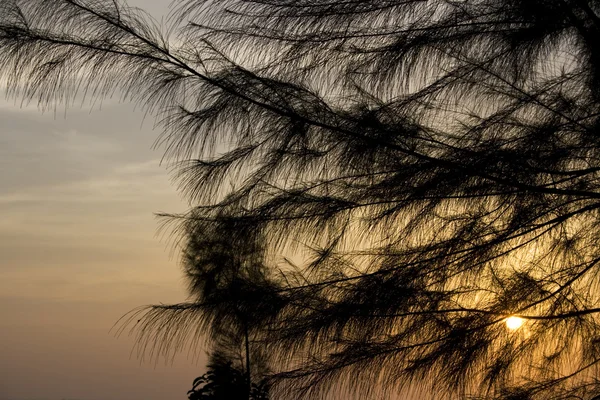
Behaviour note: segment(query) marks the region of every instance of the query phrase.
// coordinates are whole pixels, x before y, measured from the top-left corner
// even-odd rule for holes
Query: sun
[[[516,316],[510,316],[505,320],[507,328],[510,330],[514,330],[513,331],[518,329],[522,326],[525,321],[524,319]]]

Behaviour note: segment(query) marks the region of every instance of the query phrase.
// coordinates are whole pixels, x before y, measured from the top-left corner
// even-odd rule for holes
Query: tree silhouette
[[[207,372],[194,380],[192,389],[188,393],[188,400],[199,400],[203,399],[210,400],[268,400],[269,384],[267,379],[265,378],[266,370],[259,371],[262,378],[249,381],[247,371],[247,364],[235,363],[236,356],[232,357],[232,349],[234,354],[236,349],[235,343],[228,341],[225,345],[221,342],[211,354]]]
[[[232,367],[231,362],[223,365],[216,365],[212,364],[208,366],[208,372],[204,375],[195,379],[193,384],[193,388],[188,393],[188,400],[215,399],[249,400],[249,395],[247,385],[243,371],[238,370]]]
[[[208,372],[194,380],[193,387],[188,393],[188,399],[193,400],[203,399],[260,400],[268,400],[270,384],[268,380],[269,368],[264,362],[265,356],[260,348],[250,343],[248,335],[248,330],[245,326],[239,331],[230,329],[231,325],[213,323],[213,325],[222,328],[213,330],[214,339],[209,357]]]
[[[244,330],[269,353],[278,398],[316,398],[342,385],[364,392],[366,398],[382,398],[391,390],[430,390],[438,396],[515,399],[591,398],[600,394],[597,378],[600,355],[599,224],[600,2],[591,0],[381,0],[377,1],[269,0],[180,1],[164,29],[141,11],[109,0],[4,0],[0,5],[0,71],[11,95],[37,101],[43,106],[73,102],[77,93],[96,99],[117,93],[146,107],[165,131],[160,142],[192,207],[187,214],[166,216],[175,226],[192,295],[188,303],[147,308],[137,313],[140,349],[167,356],[197,342],[203,334],[213,341],[221,329]],[[526,320],[520,328],[509,331],[504,322],[511,316]]]
[[[231,362],[223,364],[209,364],[207,373],[199,377],[194,380],[192,390],[188,391],[188,400],[268,400],[268,392],[265,381],[262,381],[258,384],[252,384],[249,393],[247,385],[246,377],[244,372],[234,368]]]

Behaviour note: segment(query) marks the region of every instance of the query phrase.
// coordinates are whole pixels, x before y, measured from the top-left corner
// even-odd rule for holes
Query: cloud
[[[146,128],[140,129],[141,115],[126,105],[111,105],[98,112],[71,110],[67,120],[55,118],[51,115],[42,115],[30,109],[14,109],[0,103],[0,118],[3,122],[0,132],[0,179],[0,250],[3,265],[0,271],[0,292],[18,296],[41,298],[101,298],[101,294],[111,290],[126,295],[126,286],[132,291],[152,291],[152,284],[171,285],[179,290],[179,272],[165,250],[165,245],[155,237],[157,225],[153,213],[157,211],[180,211],[183,207],[164,167],[160,167],[160,155],[150,149],[157,133]]]

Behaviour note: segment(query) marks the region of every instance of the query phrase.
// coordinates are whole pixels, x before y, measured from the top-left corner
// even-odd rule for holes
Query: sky
[[[22,105],[19,100],[8,98],[1,92],[0,101],[0,277],[0,400],[45,400],[78,399],[82,400],[185,399],[194,378],[203,372],[203,358],[195,359],[183,353],[172,363],[142,363],[131,354],[134,339],[126,336],[116,337],[110,328],[123,314],[140,305],[185,301],[185,281],[168,241],[157,234],[158,223],[153,213],[184,211],[186,206],[171,183],[166,168],[160,165],[161,149],[152,150],[152,146],[160,131],[153,128],[153,120],[130,104],[108,99],[93,109],[78,107],[43,113],[34,105]],[[166,12],[170,1],[138,0],[128,2],[146,9],[158,18]]]

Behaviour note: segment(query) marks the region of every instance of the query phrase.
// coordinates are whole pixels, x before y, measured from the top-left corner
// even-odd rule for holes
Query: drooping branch
[[[176,38],[163,37],[158,27],[143,14],[113,1],[55,0],[9,0],[0,4],[0,74],[14,94],[47,106],[72,102],[78,92],[96,98],[119,92],[153,112],[165,132],[159,141],[192,208],[188,213],[174,217],[191,298],[188,304],[145,309],[128,321],[139,319],[140,353],[170,356],[203,335],[213,340],[224,328],[242,336],[245,329],[271,353],[281,393],[300,388],[306,396],[318,396],[341,382],[375,396],[372,391],[439,383],[438,390],[451,396],[545,396],[552,392],[589,397],[600,392],[593,378],[599,357],[598,336],[598,211],[600,161],[598,85],[598,5],[592,1],[324,1],[272,0],[182,1],[170,18]],[[508,332],[502,322],[513,314],[528,319],[519,333]]]

